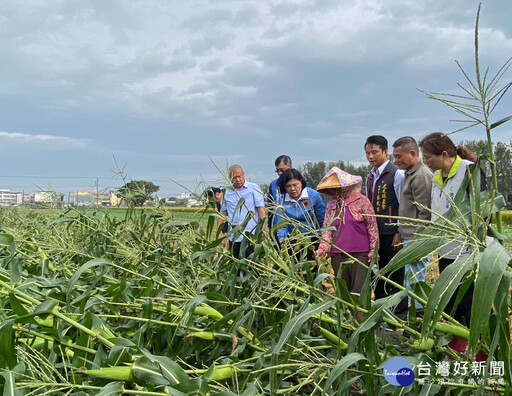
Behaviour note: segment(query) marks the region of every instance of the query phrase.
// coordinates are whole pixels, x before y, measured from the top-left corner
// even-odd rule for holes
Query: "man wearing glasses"
[[[269,231],[272,226],[274,221],[274,215],[276,203],[279,203],[279,197],[285,192],[281,192],[278,186],[278,178],[287,170],[292,168],[292,162],[291,158],[287,155],[281,155],[275,159],[275,172],[277,173],[278,177],[270,183],[269,189],[269,193],[267,202],[268,212],[268,223]]]

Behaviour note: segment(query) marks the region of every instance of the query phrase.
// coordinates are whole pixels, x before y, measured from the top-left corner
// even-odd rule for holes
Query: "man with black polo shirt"
[[[396,219],[391,218],[391,216],[398,216],[398,212],[401,193],[405,178],[405,172],[388,160],[388,141],[384,136],[374,135],[367,138],[364,148],[365,148],[366,157],[372,168],[366,180],[366,195],[372,203],[376,214],[390,216],[389,218],[377,217],[379,232],[379,259],[378,264],[380,269],[387,265],[399,249],[400,237],[398,226],[388,223],[397,223]],[[383,298],[399,291],[395,287],[379,279],[374,290],[376,299]],[[406,320],[408,308],[407,297],[395,307],[395,315]],[[387,277],[400,285],[404,285],[404,269],[403,267]]]

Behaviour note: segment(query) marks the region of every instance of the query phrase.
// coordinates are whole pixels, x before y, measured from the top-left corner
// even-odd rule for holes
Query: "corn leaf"
[[[161,373],[160,366],[157,362],[153,361],[147,357],[144,356],[139,358],[133,363],[132,368],[132,372],[134,376],[141,381],[155,385],[172,385],[166,377]]]
[[[436,323],[460,282],[466,273],[474,264],[474,257],[470,255],[468,256],[463,256],[459,258],[445,269],[440,275],[431,292],[425,308],[425,312],[424,316],[425,320],[425,324],[422,328],[422,332],[425,333],[428,328],[432,330]]]
[[[3,396],[23,396],[25,393],[18,389],[17,390],[16,383],[16,377],[18,377],[18,373],[17,373],[13,371],[6,371],[4,372],[0,372],[0,376],[4,378],[5,382],[3,385]]]
[[[421,391],[418,396],[432,396],[437,395],[440,390],[441,390],[441,386],[432,382],[431,382],[422,386]]]
[[[46,300],[40,304],[35,308],[34,313],[39,315],[42,314],[47,314],[52,312],[54,308],[58,305],[58,301],[54,300]]]
[[[475,351],[479,339],[481,335],[488,327],[491,310],[499,284],[508,265],[511,259],[511,255],[499,242],[495,240],[484,250],[479,264],[478,275],[476,279],[473,299],[471,311],[471,317],[469,347],[469,351]]]
[[[365,356],[359,353],[349,353],[340,360],[333,368],[326,381],[322,394],[325,395],[327,390],[331,387],[336,380],[351,366],[363,360],[367,360]]]
[[[494,305],[497,321],[496,325],[498,334],[497,340],[493,340],[491,347],[489,347],[489,355],[493,356],[495,348],[499,345],[496,360],[504,362],[504,366],[505,380],[508,384],[512,384],[512,363],[510,358],[512,350],[512,341],[510,336],[511,332],[509,304],[510,298],[510,294],[509,290],[512,285],[512,276],[510,271],[505,271],[503,275],[496,294]]]
[[[17,362],[15,350],[14,337],[14,333],[12,328],[13,324],[13,320],[8,320],[0,323],[0,368],[9,370],[16,366]]]
[[[28,314],[28,312],[13,293],[9,293],[9,302],[14,313],[19,316],[24,316]]]
[[[116,396],[122,394],[124,389],[124,383],[122,382],[110,382],[110,383],[103,387],[97,394],[97,396]]]
[[[14,242],[14,238],[12,235],[4,233],[0,233],[0,246],[9,247],[10,247],[13,242]]]
[[[92,268],[97,266],[101,266],[110,264],[110,261],[105,259],[92,259],[81,266],[79,270],[76,271],[70,279],[66,295],[66,301],[68,306],[70,306],[70,301],[71,295],[74,290],[76,284],[84,272]]]
[[[383,275],[394,271],[410,263],[428,256],[444,244],[453,240],[453,235],[451,235],[444,229],[437,227],[436,224],[447,225],[446,219],[438,218],[435,223],[425,228],[420,235],[415,237],[402,249],[395,255],[385,267],[379,271]],[[457,206],[457,211],[451,207],[442,217],[457,224],[462,228],[465,228],[464,223],[469,229],[473,222],[473,217],[477,214],[482,218],[488,217],[492,213],[498,212],[506,206],[503,196],[497,195],[492,207],[489,204],[492,191],[483,191],[474,195],[479,199],[474,198],[479,204],[479,209],[474,208],[470,199],[463,199]],[[462,217],[456,212],[461,211]]]
[[[349,339],[348,343],[349,345],[348,352],[353,352],[358,345],[359,336],[364,332],[372,329],[382,323],[382,317],[385,310],[398,304],[401,300],[407,296],[407,290],[403,290],[388,297],[376,300],[369,311],[365,316],[363,321]]]
[[[194,378],[187,381],[178,384],[172,387],[166,387],[166,391],[167,391],[173,396],[183,396],[187,395],[204,396],[208,396],[210,393],[210,388],[206,379],[200,378]]]
[[[169,386],[165,388],[166,394],[168,394],[172,396],[189,396],[189,394],[174,388],[175,387],[169,387]]]
[[[156,362],[160,367],[160,371],[167,380],[169,381],[170,385],[174,385],[188,381],[189,377],[180,365],[171,359],[167,357],[154,355],[143,349],[143,354],[151,361]]]
[[[323,302],[309,307],[305,310],[297,315],[286,324],[280,337],[278,341],[272,350],[272,354],[275,355],[279,354],[284,346],[288,341],[292,337],[296,335],[304,325],[306,321],[310,319],[313,316],[321,313],[329,309],[336,304],[336,300],[327,300]]]
[[[186,227],[190,225],[190,222],[186,221],[171,221],[162,226],[161,231],[163,231],[169,228],[182,228]]]
[[[111,366],[120,366],[126,363],[130,363],[132,360],[132,355],[129,348],[124,346],[114,345],[111,349],[106,363]]]
[[[512,119],[512,115],[511,115],[496,122],[491,124],[490,129],[493,129],[506,122]]]

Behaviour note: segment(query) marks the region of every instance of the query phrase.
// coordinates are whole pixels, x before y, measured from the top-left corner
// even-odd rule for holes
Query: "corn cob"
[[[329,343],[338,347],[341,349],[345,349],[348,348],[348,344],[341,340],[338,336],[324,328],[323,328],[317,324],[314,324],[314,328],[321,333],[325,340],[329,342]]]
[[[84,374],[101,378],[114,381],[129,381],[133,380],[132,367],[128,366],[116,366],[112,367],[103,367],[99,369],[84,370],[80,372]]]

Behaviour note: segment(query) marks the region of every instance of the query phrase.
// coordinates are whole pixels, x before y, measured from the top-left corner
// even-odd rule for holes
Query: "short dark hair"
[[[206,191],[206,196],[210,198],[213,198],[214,196],[214,194],[221,193],[222,191],[222,189],[217,187],[208,187]]]
[[[401,147],[405,151],[409,151],[413,150],[419,153],[419,149],[418,145],[416,141],[413,137],[409,136],[405,136],[398,139],[393,143],[393,148]]]
[[[285,186],[290,180],[295,179],[300,181],[302,185],[302,189],[306,188],[307,184],[306,181],[302,175],[299,171],[293,168],[291,168],[282,173],[278,180],[278,186],[282,194],[283,193],[285,192]]]
[[[292,161],[290,157],[287,155],[281,155],[275,159],[275,165],[276,167],[282,163],[285,165],[290,166],[292,165]]]
[[[365,150],[367,145],[376,145],[380,147],[383,151],[388,149],[388,143],[387,139],[383,136],[379,135],[373,135],[368,137],[364,146]]]

